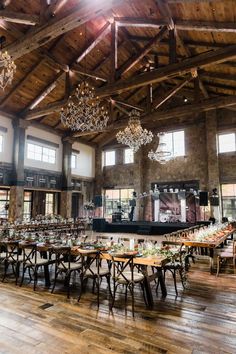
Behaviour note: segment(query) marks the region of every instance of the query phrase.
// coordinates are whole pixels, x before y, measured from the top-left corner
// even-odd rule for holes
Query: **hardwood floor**
[[[66,300],[66,295],[63,291],[62,285],[56,288],[56,293],[52,294],[47,290],[43,288],[43,283],[39,283],[37,291],[33,292],[31,284],[25,283],[23,287],[16,286],[11,279],[4,283],[0,282],[0,353],[93,353],[97,354],[122,353],[126,354],[137,353],[184,353],[202,354],[207,353],[236,353],[236,277],[228,267],[218,278],[208,273],[208,261],[199,261],[190,269],[188,289],[183,292],[179,283],[179,297],[175,297],[172,279],[168,277],[167,282],[168,295],[165,299],[161,299],[160,294],[156,297],[154,287],[155,306],[152,311],[145,308],[139,289],[135,292],[135,319],[132,318],[130,306],[126,312],[122,304],[124,298],[123,294],[119,294],[113,313],[109,313],[106,295],[105,280],[101,298],[101,304],[98,311],[96,304],[96,295],[91,293],[91,286],[88,286],[86,294],[82,296],[81,301],[77,303],[77,290],[75,289],[70,300]]]

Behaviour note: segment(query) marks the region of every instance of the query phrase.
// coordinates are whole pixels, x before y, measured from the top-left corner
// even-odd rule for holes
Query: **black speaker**
[[[204,191],[200,191],[199,194],[199,205],[202,206],[208,206],[208,192]]]
[[[93,221],[92,228],[93,226],[93,231],[100,232],[104,232],[106,228],[106,222],[104,218],[94,218]]]
[[[102,196],[100,195],[96,195],[93,200],[95,207],[101,207],[102,205]]]

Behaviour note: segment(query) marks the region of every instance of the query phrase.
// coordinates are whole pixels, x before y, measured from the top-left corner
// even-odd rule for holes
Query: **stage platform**
[[[104,220],[106,219],[93,219],[93,230],[99,232],[120,233],[118,232],[125,233],[134,233],[142,235],[162,235],[168,233],[175,232],[175,231],[188,228],[195,224],[189,223],[185,223],[181,222],[171,223],[151,222],[143,221],[123,222],[109,223]]]

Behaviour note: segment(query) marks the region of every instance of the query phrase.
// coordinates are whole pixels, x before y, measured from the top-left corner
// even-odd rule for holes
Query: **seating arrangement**
[[[178,296],[177,283],[176,275],[179,274],[180,278],[183,288],[185,288],[186,276],[186,269],[184,261],[185,252],[183,249],[183,245],[178,242],[174,241],[162,241],[163,247],[176,247],[177,249],[175,253],[169,262],[165,264],[163,268],[164,274],[164,281],[167,274],[165,273],[169,271],[172,275],[174,281],[174,285],[176,294],[176,296]],[[158,280],[156,291],[158,290],[159,285],[159,281]]]
[[[71,297],[70,296],[70,281],[72,273],[78,273],[80,276],[82,268],[82,264],[80,260],[80,256],[76,257],[75,256],[72,262],[71,249],[71,247],[61,246],[54,246],[51,251],[52,255],[54,254],[55,256],[55,270],[54,283],[51,291],[53,294],[55,287],[56,283],[59,275],[64,275],[65,277],[65,281],[64,283],[67,289],[67,298]]]
[[[233,240],[232,243],[229,244],[225,247],[222,250],[218,255],[217,258],[217,271],[216,276],[219,276],[220,268],[223,263],[229,260],[231,260],[233,265],[234,271],[235,269],[236,251],[236,240]]]
[[[112,266],[113,293],[112,304],[111,302],[110,309],[113,308],[115,301],[116,294],[118,286],[121,285],[125,287],[125,305],[127,305],[127,300],[128,290],[130,291],[132,303],[132,314],[134,317],[134,289],[135,285],[139,284],[143,291],[143,295],[146,304],[146,299],[143,284],[145,280],[145,277],[143,273],[139,271],[137,271],[134,265],[134,261],[135,255],[119,255],[118,258],[115,256],[111,256]]]
[[[20,262],[22,265],[22,276],[20,285],[21,287],[24,281],[25,273],[28,269],[31,282],[32,279],[31,274],[31,270],[33,274],[34,288],[35,291],[36,289],[38,277],[38,270],[43,267],[44,268],[45,282],[45,286],[50,286],[49,268],[48,270],[49,265],[53,263],[53,261],[49,259],[41,257],[40,249],[38,248],[36,243],[21,243],[19,246],[22,251],[21,261]]]

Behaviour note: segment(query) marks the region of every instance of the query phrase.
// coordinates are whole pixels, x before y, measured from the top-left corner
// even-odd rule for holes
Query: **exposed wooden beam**
[[[110,99],[113,101],[121,105],[128,107],[132,109],[135,109],[140,111],[144,111],[145,110],[141,107],[137,105],[133,105],[127,102],[125,102],[120,100],[114,99]]]
[[[11,89],[8,93],[0,102],[0,106],[2,106],[6,104],[12,96],[19,88],[23,83],[27,81],[27,79],[31,76],[34,71],[38,69],[38,67],[46,60],[45,58],[41,60],[40,61],[33,65],[23,78],[14,86]]]
[[[44,98],[48,96],[55,88],[57,84],[57,80],[58,80],[64,76],[64,71],[60,71],[62,72],[59,72],[54,80],[44,89],[42,91],[25,109],[21,112],[21,116],[26,116],[28,112],[29,111],[35,108],[40,102],[44,100]]]
[[[173,30],[175,28],[173,19],[169,8],[168,3],[166,0],[155,0],[156,3],[158,7],[161,14],[166,20],[167,21],[169,30]]]
[[[106,80],[105,78],[100,76],[101,75],[95,75],[97,74],[92,71],[87,69],[86,68],[86,72],[85,73],[82,67],[81,67],[77,69],[76,68],[77,67],[76,65],[69,69],[72,71],[81,75],[89,77],[94,79],[97,80],[104,82],[107,82],[107,78]]]
[[[176,30],[175,28],[171,30],[169,30],[169,62],[170,64],[175,63],[177,62],[177,58],[176,41]]]
[[[67,102],[67,99],[62,99],[64,100],[57,101],[47,105],[46,107],[35,109],[28,113],[26,117],[25,116],[25,120],[33,120],[37,118],[39,118],[43,116],[48,115],[52,113],[59,112],[64,106]]]
[[[219,22],[213,21],[215,22],[205,21],[184,20],[177,20],[176,19],[175,24],[178,30],[182,30],[187,31],[187,30],[194,31],[198,31],[223,32],[227,32],[232,33],[236,32],[236,23],[234,22]]]
[[[146,18],[137,18],[119,17],[115,17],[114,20],[120,28],[121,27],[140,27],[159,28],[168,24],[167,21],[158,20],[154,19]]]
[[[156,111],[146,115],[141,120],[142,124],[164,120],[173,118],[174,119],[183,117],[187,116],[192,117],[192,115],[198,113],[226,107],[232,106],[236,104],[236,96],[229,96],[227,97],[216,97],[208,99],[198,103],[193,103],[175,108],[162,111]],[[125,128],[127,124],[126,120],[115,122],[115,123],[101,130],[101,132],[112,131]],[[88,131],[87,132],[77,132],[73,134],[73,137],[83,136],[84,135],[88,135]],[[95,132],[89,132],[91,135]]]
[[[128,111],[124,108],[118,103],[114,100],[111,99],[111,101],[114,108],[115,106],[118,110],[124,114],[128,115],[129,113],[129,111]]]
[[[118,71],[118,75],[121,76],[128,71],[140,61],[152,48],[155,44],[156,44],[163,38],[167,31],[167,27],[165,26],[164,26],[157,35],[153,37],[149,43],[147,43],[143,49],[133,57],[132,57],[125,62]]]
[[[54,17],[61,9],[66,3],[69,0],[57,0],[52,3],[51,4],[51,0],[48,4],[48,8],[46,12],[46,15],[47,17],[50,16]]]
[[[6,10],[0,10],[0,19],[6,21],[20,24],[29,25],[33,26],[39,23],[39,17],[35,15],[18,12],[14,12]]]
[[[236,32],[236,23],[234,22],[199,21],[191,20],[173,20],[169,12],[166,8],[167,2],[163,0],[155,0],[158,6],[160,11],[165,11],[165,18],[161,20],[150,19],[146,18],[134,18],[124,17],[114,18],[117,22],[118,26],[133,27],[153,27],[157,28],[161,26],[168,25],[172,29],[176,26],[177,30],[205,31],[216,32]]]
[[[90,2],[83,0],[73,9],[72,9],[60,19],[54,18],[47,22],[49,23],[39,26],[35,27],[31,32],[5,48],[7,50],[14,60],[21,57],[26,54],[38,48],[52,40],[60,35],[69,31],[98,16],[111,9],[120,5],[124,0],[98,0],[94,2]]]
[[[117,23],[114,21],[111,26],[111,54],[110,73],[110,82],[114,82],[116,80],[116,76],[118,65],[118,30]]]
[[[189,58],[179,63],[169,65],[160,69],[154,70],[151,72],[142,73],[144,74],[125,80],[121,80],[115,84],[111,84],[97,90],[97,94],[100,96],[106,96],[120,93],[134,88],[139,87],[156,82],[160,82],[177,76],[182,75],[197,69],[198,68],[203,68],[211,64],[218,64],[231,59],[236,58],[236,45],[235,45],[219,49],[215,51],[210,51],[191,58]]]
[[[5,9],[11,2],[11,0],[0,0],[0,7],[1,9]]]
[[[236,85],[236,74],[229,74],[217,72],[205,71],[206,70],[201,70],[200,69],[199,74],[202,78],[205,78],[209,80],[216,79],[216,80],[231,81],[235,82]]]
[[[97,32],[96,37],[87,45],[86,43],[86,47],[78,57],[76,60],[77,64],[78,63],[83,60],[85,56],[89,54],[106,35],[110,32],[111,25],[109,21]]]
[[[172,89],[170,91],[166,92],[166,94],[162,96],[162,97],[155,100],[154,99],[153,105],[154,109],[156,109],[158,108],[169,99],[173,96],[179,91],[188,83],[192,80],[192,77],[189,78],[178,84]]]

